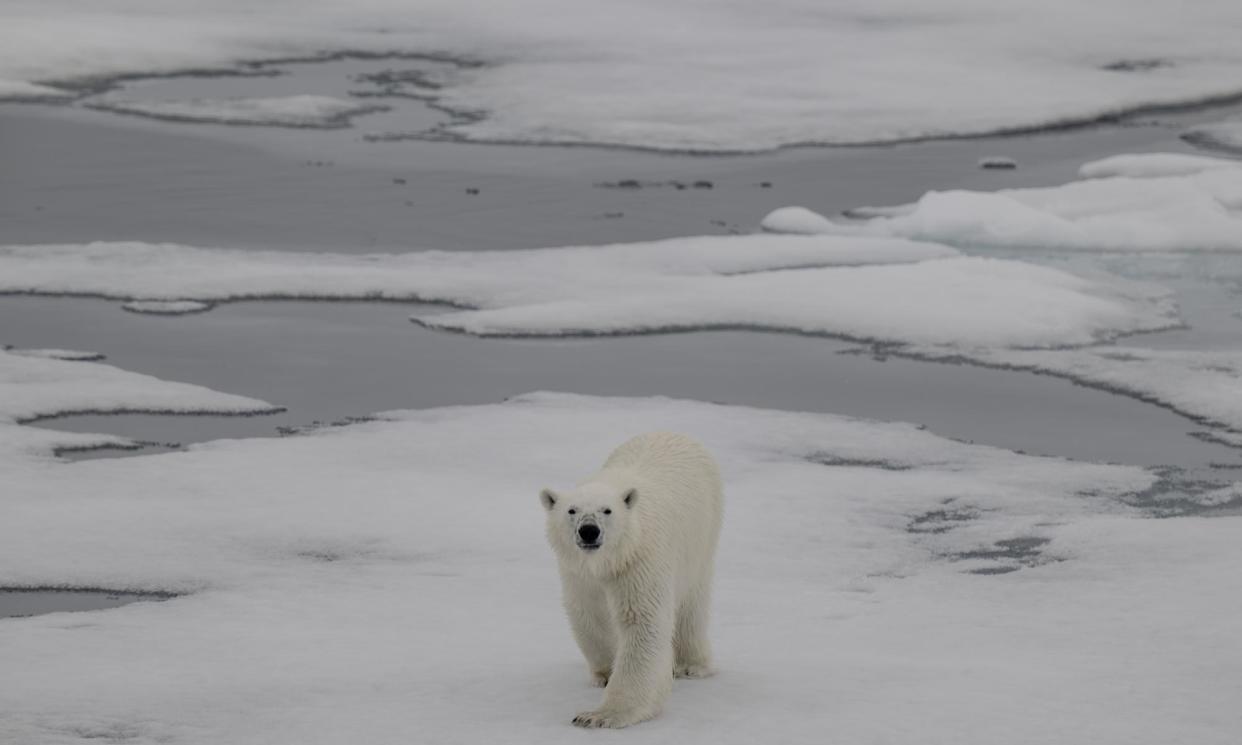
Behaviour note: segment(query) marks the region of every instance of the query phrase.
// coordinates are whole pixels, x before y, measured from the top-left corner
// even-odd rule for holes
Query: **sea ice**
[[[727,495],[711,630],[721,674],[705,681],[678,682],[663,716],[626,734],[637,743],[678,741],[819,743],[827,730],[847,741],[925,739],[970,745],[1051,742],[1232,744],[1239,724],[1233,698],[1242,663],[1233,628],[1242,609],[1242,545],[1232,519],[1148,520],[1120,500],[1155,483],[1143,469],[1037,458],[946,440],[908,425],[662,399],[606,399],[535,393],[494,405],[385,413],[379,421],[276,440],[219,441],[176,454],[65,464],[0,453],[6,475],[0,531],[0,585],[123,589],[188,593],[160,604],[139,604],[88,614],[55,614],[0,622],[0,661],[21,676],[1,688],[0,740],[39,745],[93,739],[188,743],[482,741],[565,743],[581,740],[568,718],[597,700],[563,617],[554,562],[544,542],[539,487],[571,483],[629,434],[659,428],[679,429],[706,442],[722,463]]]
[[[877,235],[933,241],[964,247],[1110,252],[1242,251],[1242,161],[1173,154],[1124,155],[1083,165],[1079,172],[1086,179],[1055,187],[1011,189],[992,192],[960,191],[930,191],[915,203],[878,210],[851,210],[850,217],[873,217],[867,222],[834,222],[825,218],[818,224],[823,233]],[[799,225],[813,225],[812,217],[804,216]]]
[[[107,97],[92,100],[87,104],[94,108],[173,121],[320,128],[348,127],[351,117],[386,109],[385,107],[319,95],[294,95],[266,98],[195,99],[179,101],[129,100]]]
[[[381,255],[305,254],[284,252],[204,249],[173,245],[118,243],[0,247],[0,291],[213,301],[244,298],[331,298],[411,300],[472,308],[415,317],[424,326],[483,335],[544,335],[648,333],[703,328],[748,327],[912,343],[1044,346],[1087,343],[1121,333],[1166,328],[1178,322],[1164,290],[1136,283],[1088,280],[1054,269],[1013,261],[962,257],[953,249],[929,243],[859,237],[762,235],[703,237],[609,246],[481,252],[429,252]]]
[[[338,51],[426,54],[463,62],[434,92],[438,104],[464,114],[437,134],[447,137],[528,142],[595,143],[678,150],[753,151],[797,143],[843,144],[997,132],[1096,120],[1147,107],[1196,103],[1241,92],[1242,48],[1235,42],[1242,12],[1238,3],[1204,0],[1191,5],[1098,0],[1087,9],[1073,0],[1012,0],[1002,10],[977,0],[896,1],[860,6],[846,0],[772,0],[760,3],[705,3],[694,0],[635,0],[620,7],[607,0],[540,0],[500,3],[490,0],[357,0],[346,7],[310,0],[271,0],[261,3],[134,0],[105,7],[73,0],[12,0],[0,6],[0,78],[37,83],[139,72],[218,68],[244,60],[323,56]]]

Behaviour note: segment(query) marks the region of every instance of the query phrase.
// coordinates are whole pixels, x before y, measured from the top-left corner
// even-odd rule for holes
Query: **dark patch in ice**
[[[315,420],[308,424],[302,425],[277,426],[276,430],[279,436],[283,437],[303,435],[324,429],[344,427],[356,424],[378,421],[378,417],[372,416],[350,416],[342,419],[326,422]]]
[[[1031,567],[1062,560],[1046,556],[1042,549],[1050,543],[1050,539],[1036,536],[1023,536],[995,541],[990,547],[949,554],[945,557],[952,561],[979,560],[997,562],[992,565],[979,567],[967,570],[970,574],[991,575],[1011,573],[1025,567]]]
[[[471,195],[480,195],[480,188],[471,187],[465,189],[466,194]]]
[[[1154,70],[1175,67],[1174,63],[1168,59],[1158,58],[1136,58],[1134,59],[1123,59],[1101,65],[1099,69],[1115,72],[1149,72]]]
[[[1211,515],[1219,511],[1225,511],[1242,507],[1242,489],[1233,499],[1207,502],[1203,497],[1208,493],[1227,489],[1234,485],[1235,480],[1220,480],[1205,478],[1176,467],[1156,469],[1158,479],[1145,490],[1124,495],[1121,499],[1124,503],[1142,510],[1153,517],[1164,518]],[[1225,469],[1239,469],[1238,465],[1226,465]]]
[[[193,409],[181,410],[165,408],[132,408],[128,407],[114,408],[89,408],[57,411],[33,416],[16,420],[18,424],[28,424],[48,420],[78,416],[142,414],[147,415],[245,417],[264,416],[283,412],[287,409],[281,405],[249,410],[225,411],[210,409]]]
[[[817,453],[807,457],[806,460],[821,465],[832,467],[850,467],[873,468],[891,471],[905,471],[914,469],[915,465],[888,460],[878,459],[852,458],[825,453]]]
[[[124,724],[115,724],[107,727],[79,727],[69,728],[69,732],[83,739],[93,740],[97,739],[117,743],[137,739],[146,735],[146,730],[136,725]]]
[[[59,457],[94,453],[109,452],[135,454],[141,452],[146,455],[153,451],[158,452],[167,452],[183,449],[182,444],[177,442],[159,442],[143,440],[132,440],[127,442],[109,443],[102,443],[90,445],[72,445],[53,448],[52,452],[54,456]],[[76,460],[85,459],[80,457]]]
[[[86,587],[33,586],[29,587],[0,587],[0,618],[20,618],[59,612],[76,612],[109,609],[137,602],[152,602],[168,600],[180,596],[176,593],[157,591],[133,591]]]
[[[952,508],[946,507],[929,511],[913,517],[907,525],[906,532],[918,534],[939,534],[949,532],[964,523],[978,518],[980,513],[977,509],[970,507]]]
[[[758,184],[759,188],[767,189],[772,187],[772,182],[767,181],[763,181]]]

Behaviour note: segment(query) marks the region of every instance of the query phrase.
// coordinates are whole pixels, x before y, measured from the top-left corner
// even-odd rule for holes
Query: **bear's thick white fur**
[[[563,495],[547,490],[540,495],[547,513],[547,535],[559,562],[565,607],[576,639],[586,659],[595,684],[605,687],[603,701],[596,710],[578,714],[573,723],[586,727],[625,727],[657,716],[670,690],[673,677],[705,677],[712,674],[710,645],[706,636],[714,558],[723,515],[721,479],[713,458],[699,443],[684,435],[658,432],[637,436],[615,449],[600,471]],[[592,525],[599,530],[598,548],[583,547],[582,527]]]

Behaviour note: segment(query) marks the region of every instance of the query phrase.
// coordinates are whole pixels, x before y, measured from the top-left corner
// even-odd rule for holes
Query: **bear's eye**
[[[571,515],[577,514],[576,513],[576,509],[571,508],[571,509],[568,510],[568,514]]]
[[[610,508],[606,508],[603,510],[603,514],[608,515],[610,515],[612,511],[611,510]]]

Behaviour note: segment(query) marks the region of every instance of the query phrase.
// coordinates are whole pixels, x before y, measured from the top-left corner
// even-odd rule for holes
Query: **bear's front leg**
[[[591,676],[592,684],[601,688],[606,686],[611,675],[617,649],[616,634],[605,590],[599,580],[565,572],[563,576],[563,598],[574,636],[586,660]]]
[[[573,721],[576,726],[622,728],[650,719],[658,715],[672,686],[674,609],[671,591],[666,586],[644,586],[626,582],[609,592],[610,603],[619,621],[619,650],[599,709],[578,714]]]

